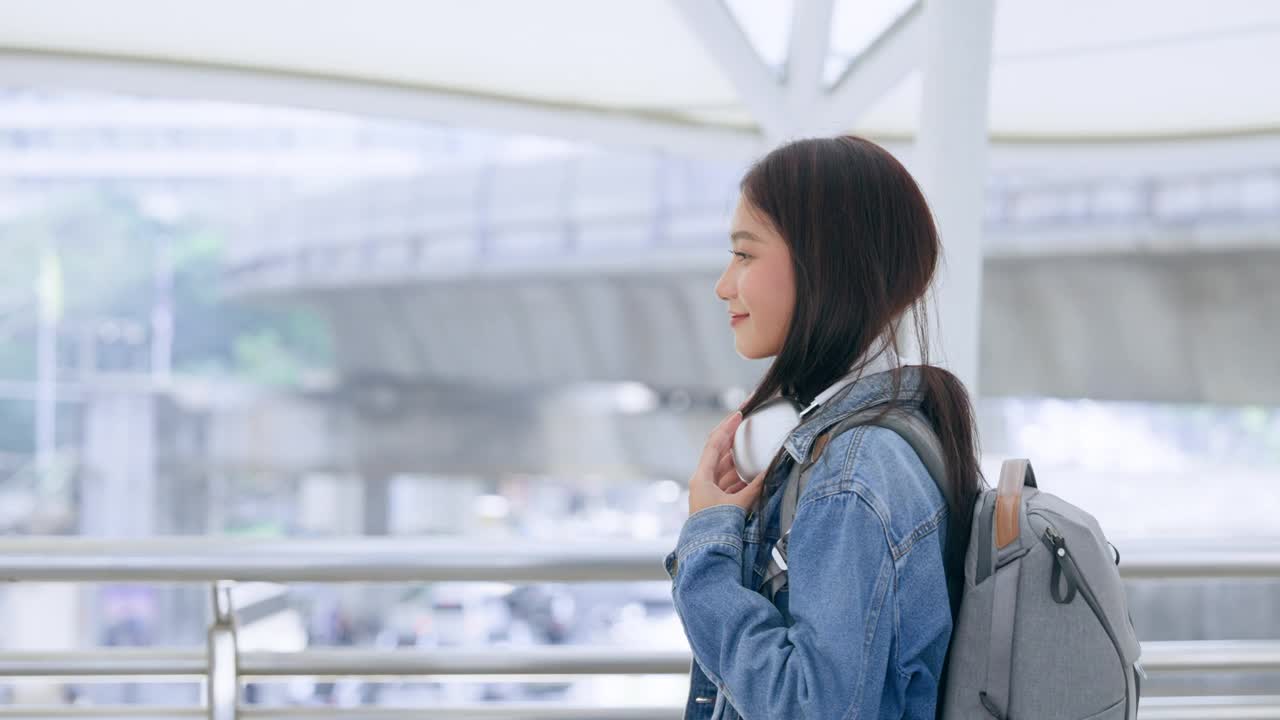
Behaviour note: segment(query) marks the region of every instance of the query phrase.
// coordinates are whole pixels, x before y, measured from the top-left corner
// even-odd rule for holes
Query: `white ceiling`
[[[674,2],[467,0],[368,0],[358,3],[329,0],[228,0],[200,3],[153,0],[0,0],[0,83],[91,85],[103,89],[180,94],[317,106],[396,113],[373,95],[342,95],[338,88],[361,87],[432,99],[440,120],[483,123],[511,107],[659,124],[749,138],[757,128],[719,64],[708,54]],[[1205,136],[1280,131],[1280,3],[1252,0],[998,1],[994,35],[990,127],[995,139],[1063,140]],[[903,0],[842,0],[836,3],[826,77],[831,78],[907,5]],[[766,66],[782,73],[791,2],[734,0],[728,4]],[[849,129],[879,137],[911,135],[919,110],[919,73],[911,72],[860,118],[851,118]],[[440,101],[481,103],[487,112],[470,116]],[[255,90],[245,75],[273,80]],[[523,119],[536,131],[536,117]]]

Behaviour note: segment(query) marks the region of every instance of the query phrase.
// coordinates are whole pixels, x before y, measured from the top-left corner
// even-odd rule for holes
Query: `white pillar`
[[[155,465],[156,399],[152,394],[125,390],[101,390],[88,396],[85,408],[83,457],[86,468],[86,476],[81,503],[81,534],[106,538],[145,538],[156,534],[158,497]]]
[[[36,464],[41,484],[48,482],[56,450],[57,379],[58,367],[56,350],[58,327],[62,311],[63,283],[60,259],[54,250],[44,250],[41,255],[36,289],[37,297],[37,387],[35,412],[36,420]]]
[[[943,243],[944,257],[935,280],[935,301],[929,308],[933,331],[930,351],[935,363],[947,367],[963,381],[975,399],[979,393],[978,380],[984,193],[987,176],[988,134],[987,122],[994,0],[924,0],[925,50],[921,112],[913,169],[931,204]]]

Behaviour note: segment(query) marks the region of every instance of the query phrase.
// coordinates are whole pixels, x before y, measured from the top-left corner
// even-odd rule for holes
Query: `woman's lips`
[[[731,326],[735,326],[741,321],[747,318],[749,314],[744,314],[740,315],[731,315],[730,322]]]

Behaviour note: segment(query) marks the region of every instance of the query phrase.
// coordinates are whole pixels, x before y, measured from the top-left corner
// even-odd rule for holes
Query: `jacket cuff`
[[[733,504],[721,504],[705,508],[689,516],[680,533],[675,549],[667,555],[664,564],[670,578],[675,581],[679,566],[692,551],[712,543],[728,544],[741,551],[743,534],[746,518],[746,510]]]

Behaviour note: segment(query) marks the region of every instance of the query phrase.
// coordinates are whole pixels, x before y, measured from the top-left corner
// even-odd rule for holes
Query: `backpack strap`
[[[1008,716],[1011,684],[1014,624],[1022,562],[1001,562],[1015,553],[1019,548],[1004,549],[1020,540],[1019,514],[1022,503],[1023,486],[1036,487],[1034,472],[1027,459],[1010,459],[1002,464],[999,486],[994,492],[988,492],[987,497],[994,497],[994,532],[981,525],[985,534],[978,537],[980,552],[988,556],[995,555],[994,588],[992,592],[989,643],[985,689],[979,693],[981,703],[993,717],[1003,720]]]
[[[941,445],[930,425],[916,414],[897,409],[892,410],[876,419],[883,412],[882,407],[874,407],[850,416],[821,433],[816,440],[803,467],[795,464],[786,483],[780,509],[780,537],[773,547],[768,568],[763,583],[769,586],[768,596],[772,599],[787,583],[787,546],[798,503],[812,467],[818,460],[830,439],[854,427],[864,425],[873,420],[876,426],[892,430],[904,439],[918,455],[940,490],[945,476]]]

